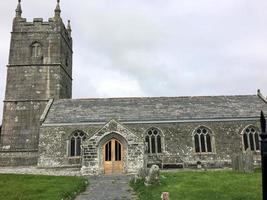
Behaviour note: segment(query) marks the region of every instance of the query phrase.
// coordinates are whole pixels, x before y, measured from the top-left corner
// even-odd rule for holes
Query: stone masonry
[[[124,165],[123,173],[137,173],[140,168],[144,167],[144,158],[145,148],[144,142],[142,138],[137,136],[132,132],[128,129],[114,120],[109,121],[103,128],[98,131],[90,138],[84,142],[83,146],[82,174],[96,174],[103,173],[103,159],[102,157],[103,145],[111,139],[114,138],[118,138],[125,148],[124,153],[124,157],[123,161]]]
[[[219,168],[225,166],[231,166],[231,156],[250,150],[253,158],[253,164],[257,164],[260,158],[259,143],[259,114],[262,109],[267,114],[267,99],[259,92],[255,95],[172,97],[103,98],[72,99],[72,43],[70,22],[66,27],[61,19],[59,1],[56,7],[54,17],[45,22],[40,18],[35,18],[31,23],[22,17],[22,9],[19,1],[12,27],[9,60],[7,67],[7,77],[3,119],[0,135],[0,166],[7,166],[36,165],[40,168],[72,168],[77,169],[84,175],[95,175],[104,173],[106,167],[111,163],[119,162],[118,168],[121,173],[136,173],[143,167],[155,165],[166,168],[172,167],[200,167]],[[113,147],[109,149],[106,145],[113,140]],[[103,158],[110,153],[115,159]]]
[[[1,166],[10,165],[30,165],[37,164],[37,159],[40,119],[40,117],[44,110],[49,99],[71,98],[72,86],[72,42],[70,25],[67,29],[60,18],[60,9],[58,4],[55,10],[55,16],[46,22],[39,18],[35,18],[32,22],[28,22],[21,16],[22,12],[20,1],[16,10],[16,16],[13,21],[10,46],[9,63],[7,66],[7,71],[6,92],[5,96],[0,148],[1,152],[0,163]],[[24,154],[19,153],[24,151]]]

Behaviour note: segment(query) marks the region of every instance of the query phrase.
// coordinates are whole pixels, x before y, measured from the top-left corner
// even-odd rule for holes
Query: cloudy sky
[[[73,98],[88,97],[148,96],[176,96],[254,94],[259,87],[265,96],[267,93],[267,0],[261,0],[254,1],[248,0],[100,0],[61,0],[62,17],[65,22],[70,19],[72,24],[74,45],[73,82]],[[1,0],[0,13],[0,100],[4,99],[6,73],[12,20],[15,14],[17,0],[11,0],[7,1]],[[42,17],[46,20],[53,15],[57,0],[22,0],[23,17],[30,21],[35,17]],[[0,120],[2,116],[2,102],[0,108]]]

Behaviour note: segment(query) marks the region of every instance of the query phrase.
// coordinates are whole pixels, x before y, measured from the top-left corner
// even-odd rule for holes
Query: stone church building
[[[136,173],[140,168],[154,164],[164,168],[187,167],[195,167],[197,163],[213,168],[231,165],[231,155],[249,150],[253,151],[255,162],[259,160],[259,116],[261,110],[267,112],[266,98],[259,92],[253,95],[219,96],[174,97],[107,98],[72,99],[72,42],[70,22],[65,26],[61,19],[59,1],[56,7],[54,17],[44,22],[42,18],[35,18],[31,23],[22,17],[21,5],[19,0],[12,28],[9,58],[7,69],[6,91],[5,95],[0,147],[0,166],[36,165],[43,168],[60,167],[67,167],[80,168],[83,174],[122,173]]]

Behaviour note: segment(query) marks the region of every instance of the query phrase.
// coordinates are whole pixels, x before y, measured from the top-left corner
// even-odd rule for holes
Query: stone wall
[[[125,147],[125,166],[124,172],[130,173],[137,172],[137,170],[143,166],[144,143],[143,139],[137,136],[132,132],[126,128],[116,122],[115,123],[116,125],[112,127],[111,123],[106,124],[105,126],[101,125],[67,126],[56,127],[52,126],[42,126],[40,132],[39,155],[38,166],[43,167],[51,167],[70,166],[72,163],[72,159],[69,155],[68,148],[69,150],[68,142],[73,132],[77,130],[80,130],[87,134],[87,139],[82,146],[83,150],[83,156],[82,163],[80,163],[83,167],[83,173],[85,174],[102,173],[103,171],[101,157],[102,147],[105,141],[110,138],[114,137],[118,139]]]
[[[102,156],[103,148],[104,144],[110,140],[110,139],[115,138],[120,141],[123,146],[124,150],[123,163],[124,168],[123,171],[125,173],[137,173],[139,169],[143,167],[144,163],[144,152],[145,154],[144,142],[142,138],[136,135],[128,129],[114,120],[112,120],[92,136],[92,137],[85,141],[83,145],[82,166],[83,166],[82,171],[83,174],[95,174],[104,173],[103,164],[104,159]]]
[[[50,19],[46,23],[40,18],[35,18],[31,23],[22,18],[18,17],[14,19],[11,35],[10,51],[7,72],[6,90],[4,104],[4,109],[1,136],[0,148],[4,151],[38,151],[39,137],[40,117],[44,110],[49,99],[71,98],[72,82],[72,40],[70,34],[66,29],[64,25],[60,19]],[[27,155],[23,163],[23,154],[19,162],[12,163],[13,158],[8,162],[2,162],[9,165],[18,164],[24,165],[29,163]],[[35,49],[34,44],[38,44],[39,51]],[[3,159],[7,159],[9,154],[3,155]],[[34,159],[33,163],[37,164],[37,155]]]
[[[67,166],[72,164],[73,159],[69,155],[69,149],[68,142],[73,132],[80,130],[86,133],[86,137],[88,138],[92,137],[94,133],[102,127],[101,125],[94,125],[90,126],[86,125],[70,125],[66,126],[41,126],[40,130],[39,145],[39,155],[38,166],[45,167],[52,167]]]
[[[1,144],[2,150],[26,150],[24,149],[33,150],[38,150],[39,127],[40,121],[39,123],[40,116],[44,109],[46,105],[47,101],[23,101],[25,102],[19,101],[20,102],[14,101],[6,101],[4,105],[4,111],[5,115],[3,117],[3,123],[1,137]]]
[[[127,172],[132,172],[136,171],[136,159],[144,158],[140,152],[145,149],[144,140],[146,132],[150,127],[155,127],[161,131],[162,137],[162,153],[148,157],[148,163],[156,163],[160,160],[167,158],[170,163],[182,162],[184,167],[188,167],[195,166],[198,160],[207,167],[217,167],[230,166],[232,154],[244,151],[241,132],[249,125],[259,127],[259,121],[247,121],[230,121],[220,122],[216,121],[208,122],[158,123],[143,123],[137,124],[125,123],[121,124],[116,122],[113,129],[109,128],[110,124],[79,124],[51,125],[45,124],[41,127],[39,151],[40,155],[39,162],[39,166],[54,166],[71,165],[70,158],[68,154],[68,141],[72,133],[77,130],[81,130],[87,134],[87,139],[82,146],[84,151],[82,162],[84,173],[90,174],[103,171],[101,163],[101,155],[99,154],[101,145],[100,138],[103,139],[105,134],[115,132],[116,136],[126,143],[128,152],[127,159]],[[201,125],[210,129],[214,137],[213,146],[214,151],[211,153],[195,153],[194,144],[192,134],[195,129]],[[142,145],[142,149],[134,145],[130,145],[132,140],[131,137],[140,139],[137,146]],[[256,159],[259,153],[255,152],[254,156]]]
[[[36,165],[37,163],[38,151],[0,151],[0,166],[23,166],[23,165],[27,166]]]
[[[197,161],[201,161],[211,167],[230,166],[231,162],[231,155],[235,153],[244,151],[243,146],[241,133],[248,125],[252,125],[259,128],[259,121],[226,121],[222,122],[214,121],[212,122],[195,122],[181,123],[141,124],[129,124],[127,125],[132,131],[145,138],[145,134],[148,129],[152,127],[155,127],[161,130],[163,137],[162,146],[163,150],[162,154],[159,154],[156,158],[152,156],[148,156],[149,161],[147,162],[153,163],[153,159],[162,159],[161,157],[167,156],[175,158],[180,158],[184,162],[185,166],[195,165]],[[210,131],[211,130],[214,136],[213,147],[214,151],[211,153],[195,153],[194,144],[192,135],[195,129],[201,126],[207,127]],[[256,158],[259,153],[255,153],[255,158]]]

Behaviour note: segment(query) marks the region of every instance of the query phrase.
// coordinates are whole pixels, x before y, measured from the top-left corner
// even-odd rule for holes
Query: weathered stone
[[[145,167],[143,167],[139,169],[138,173],[136,178],[139,179],[144,179],[148,176],[149,170],[149,168]]]
[[[234,154],[232,157],[232,169],[235,171],[241,172],[250,173],[254,171],[253,160],[253,154],[250,150],[246,150],[244,153]]]
[[[151,185],[158,184],[160,180],[159,171],[160,173],[159,167],[156,165],[152,165],[150,169],[149,170],[147,177],[145,178],[145,182],[144,182],[146,186]]]
[[[123,165],[122,173],[137,173],[139,169],[156,164],[162,167],[196,167],[196,162],[200,161],[203,168],[226,167],[231,165],[231,155],[242,152],[244,148],[243,134],[247,127],[253,127],[253,134],[259,130],[260,124],[257,116],[261,110],[267,112],[266,99],[259,93],[255,95],[216,96],[196,97],[158,97],[70,99],[72,92],[72,42],[70,24],[66,29],[58,13],[46,23],[43,19],[35,18],[33,22],[27,22],[19,12],[13,22],[7,78],[6,93],[4,105],[3,124],[1,132],[0,165],[36,165],[38,160],[38,167],[80,167],[83,174],[103,174],[103,152],[105,143],[112,139],[118,140],[124,146]],[[205,139],[210,141],[210,145],[202,145],[202,149],[210,147],[210,152],[206,149],[201,152],[196,149],[196,141],[193,134],[200,128],[204,128],[211,134]],[[71,144],[71,138],[76,131],[82,131],[85,137],[77,142]],[[260,164],[260,153],[256,146],[252,154],[253,160]],[[243,171],[251,171],[251,156],[244,160],[246,166]],[[149,130],[157,130],[159,134],[146,140]],[[70,154],[71,145],[80,150],[79,154],[74,156]],[[148,145],[151,150],[157,148],[161,151],[148,152]],[[160,136],[158,141],[155,136]]]
[[[4,109],[1,136],[0,150],[18,151],[27,152],[38,151],[39,137],[40,118],[46,106],[49,99],[71,98],[72,88],[72,39],[68,33],[62,21],[51,20],[45,23],[42,18],[35,18],[33,22],[29,22],[17,16],[13,22],[11,37],[9,60],[7,67],[7,75],[6,90],[4,104]],[[20,161],[17,159],[10,159],[8,162],[8,153],[5,156],[5,162],[0,162],[0,166],[11,165],[20,165],[37,164],[37,157],[29,159],[21,154]],[[4,154],[4,151],[0,154]]]

